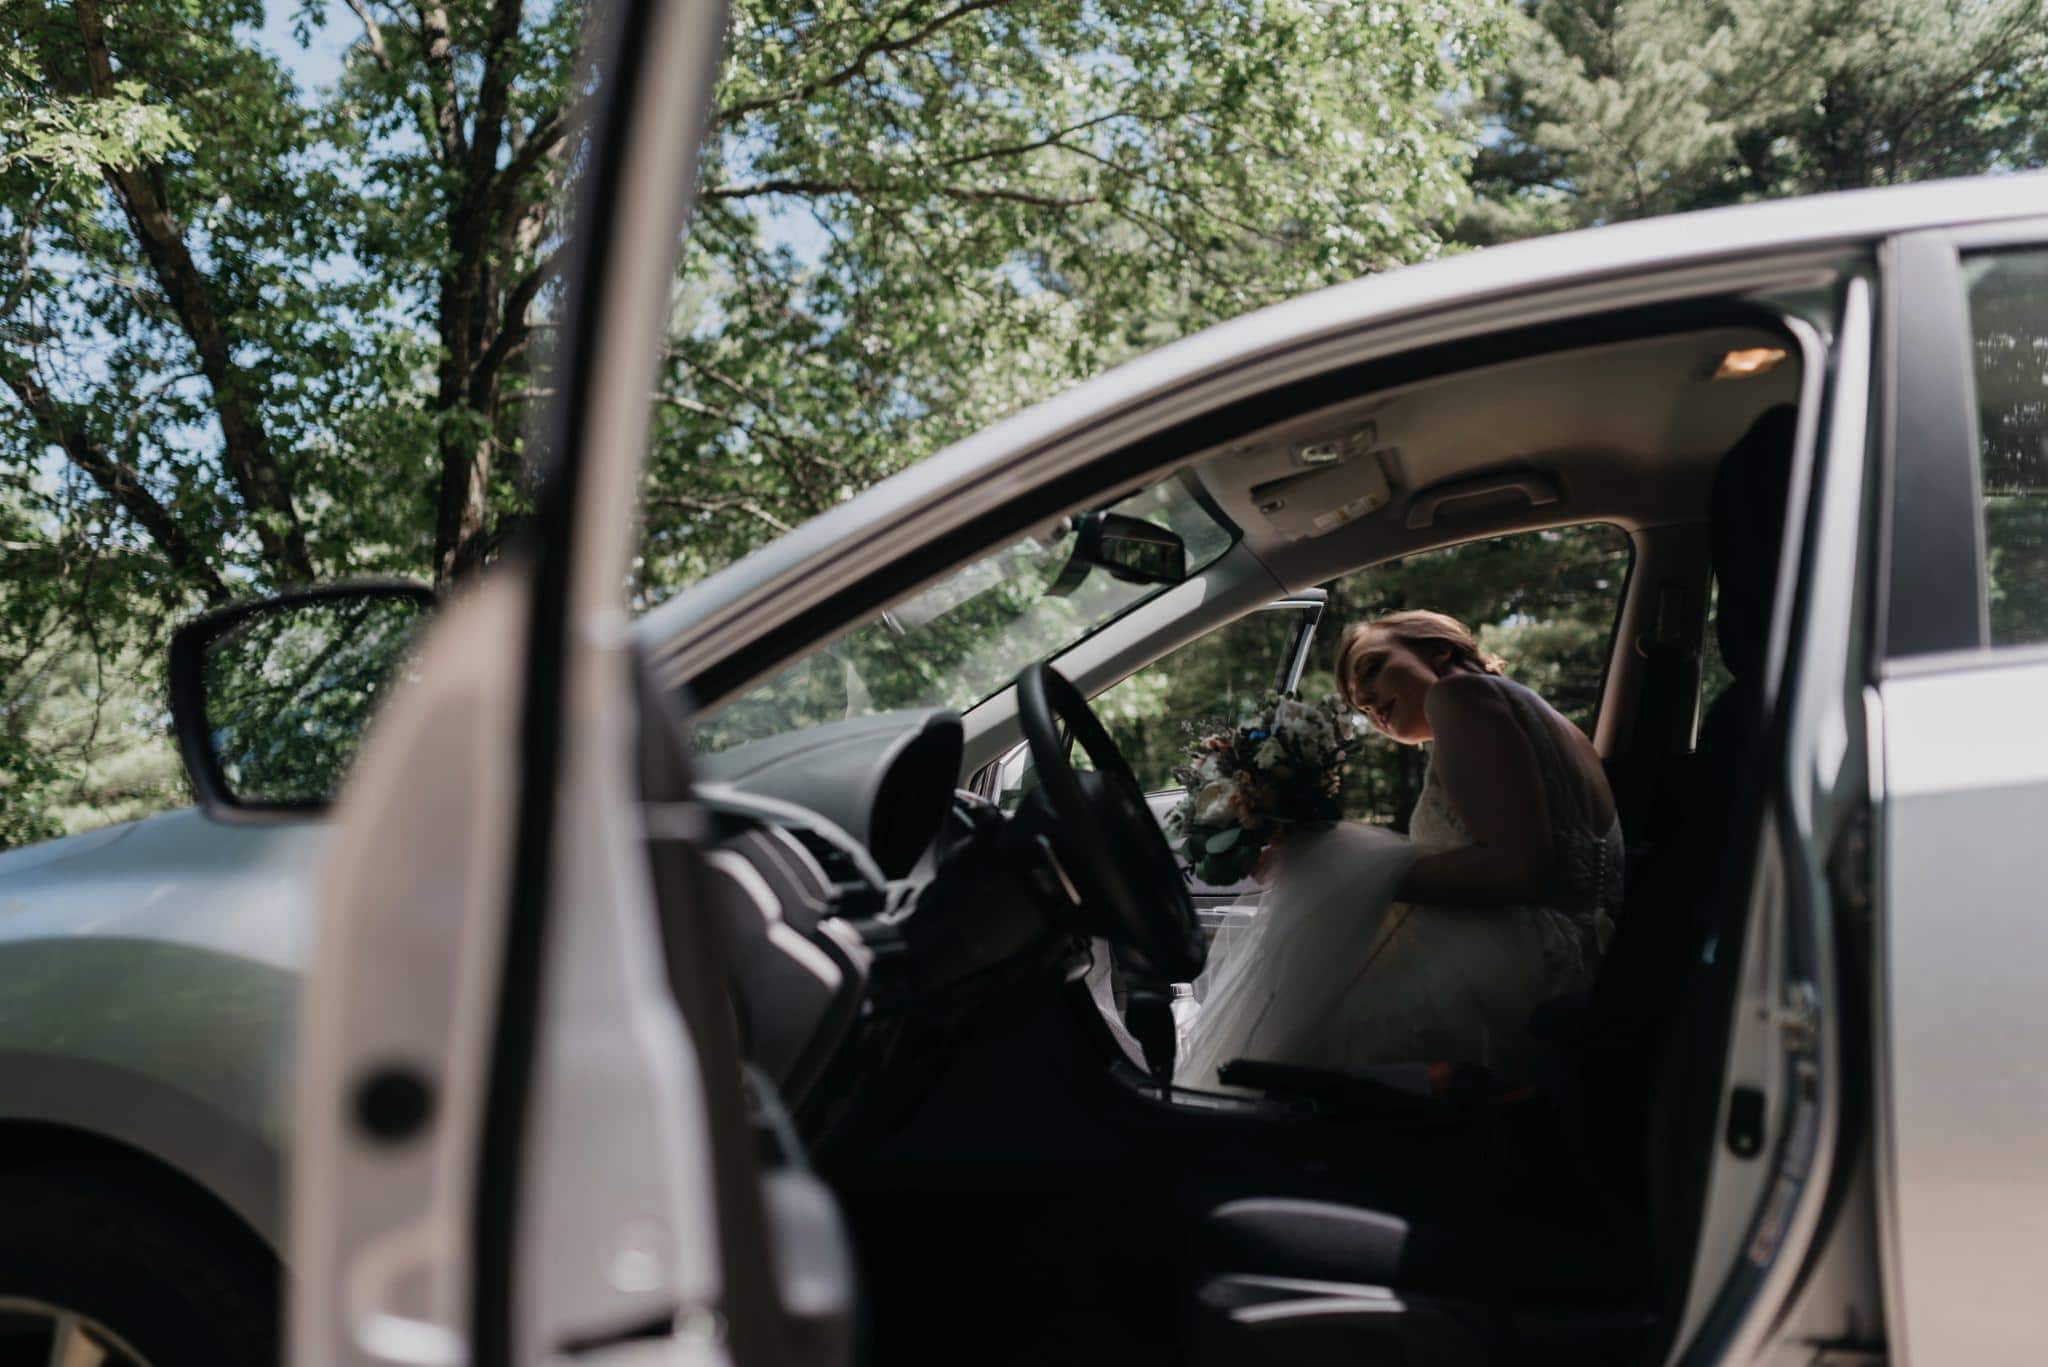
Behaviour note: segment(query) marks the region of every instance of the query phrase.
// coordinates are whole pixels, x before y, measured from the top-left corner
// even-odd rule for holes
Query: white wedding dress
[[[1417,854],[1471,843],[1431,764],[1405,838],[1384,828],[1349,821],[1289,839],[1279,853],[1280,874],[1245,925],[1220,934],[1194,987],[1199,1007],[1182,1025],[1174,1081],[1189,1088],[1220,1091],[1219,1069],[1240,1058],[1357,1073],[1386,1063],[1454,1062],[1480,1064],[1508,1078],[1528,1077],[1539,1046],[1526,1032],[1530,1012],[1540,1003],[1589,986],[1621,892],[1622,840],[1618,820],[1598,824],[1599,798],[1566,749],[1565,723],[1533,692],[1504,678],[1496,681],[1536,755],[1555,853],[1552,885],[1539,906],[1455,907],[1395,902],[1393,892]]]

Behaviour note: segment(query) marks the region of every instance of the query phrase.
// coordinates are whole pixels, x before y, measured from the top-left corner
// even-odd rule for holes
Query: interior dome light
[[[1715,380],[1749,378],[1765,374],[1777,367],[1787,356],[1785,349],[1774,347],[1735,348],[1724,354],[1712,376]]]

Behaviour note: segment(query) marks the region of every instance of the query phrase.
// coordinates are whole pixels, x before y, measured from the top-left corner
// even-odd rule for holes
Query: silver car
[[[258,604],[181,636],[179,725],[203,807],[0,857],[0,1312],[162,1362],[211,1333],[218,1361],[261,1355],[282,1265],[295,1268],[295,1342],[314,1362],[601,1354],[660,1339],[747,1361],[843,1360],[861,1333],[878,1359],[1193,1361],[2023,1361],[2038,1353],[2029,1271],[2048,1208],[2037,1135],[2048,1092],[2023,1061],[2044,1017],[2034,833],[2048,815],[2048,734],[2037,723],[2048,605],[2048,179],[2018,176],[1716,211],[1491,249],[1321,292],[1176,343],[977,435],[834,510],[631,625],[520,564],[439,611],[415,657],[392,651],[419,595],[386,585]],[[1189,887],[1153,826],[1171,782],[1127,762],[1144,708],[1205,652],[1233,689],[1300,683],[1329,587],[1456,548],[1593,527],[1617,548],[1591,716],[1635,849],[1625,919],[1592,995],[1549,1010],[1559,1086],[1533,1099],[1462,1074],[1449,1086],[1249,1066],[1230,1096],[1173,1089],[1170,997],[1245,889]],[[232,690],[276,664],[285,639],[374,661],[359,677],[314,671],[283,695]],[[391,668],[411,676],[379,715],[330,820],[323,805]],[[632,483],[608,475],[580,508],[624,506]],[[277,758],[320,707],[317,754]]]

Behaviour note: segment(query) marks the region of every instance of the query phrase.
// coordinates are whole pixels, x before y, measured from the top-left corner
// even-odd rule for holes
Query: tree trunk
[[[507,141],[511,79],[511,47],[522,15],[519,0],[497,0],[485,48],[474,117],[465,139],[455,116],[453,69],[446,9],[422,4],[419,9],[428,65],[444,80],[436,103],[441,119],[440,160],[458,184],[447,218],[450,259],[442,274],[437,306],[443,353],[436,404],[441,419],[435,565],[436,581],[444,583],[479,568],[494,544],[489,523],[489,499],[507,334],[520,327],[529,292],[515,288],[508,302],[503,272],[509,259],[502,246],[526,216],[527,206],[516,201],[517,180],[531,167],[516,157],[505,169],[497,165]]]
[[[197,353],[223,435],[224,463],[270,566],[285,581],[310,581],[314,573],[303,526],[296,511],[290,475],[274,456],[254,404],[258,387],[233,361],[231,341],[216,309],[209,284],[193,259],[170,207],[160,166],[102,166],[102,170],[180,324]],[[75,7],[92,95],[103,100],[113,93],[114,82],[99,0],[76,0]]]

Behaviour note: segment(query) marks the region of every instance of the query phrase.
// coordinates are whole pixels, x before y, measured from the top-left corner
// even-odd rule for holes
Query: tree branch
[[[559,108],[539,118],[503,168],[497,173],[492,212],[501,215],[508,209],[520,183],[555,146],[559,145],[566,133],[567,122]]]
[[[213,301],[210,285],[193,259],[169,205],[160,167],[101,165],[102,174],[120,203],[150,266],[199,357],[223,434],[224,464],[248,511],[267,561],[287,579],[304,581],[315,575],[287,473],[272,454],[252,399],[253,384],[233,359],[231,342]],[[114,82],[99,0],[76,0],[74,7],[93,97],[104,100],[113,94]]]
[[[507,294],[501,327],[480,357],[470,377],[472,405],[481,408],[506,361],[526,344],[530,330],[525,314],[544,285],[560,271],[564,254],[558,248],[520,279]]]
[[[379,68],[388,74],[395,70],[388,52],[380,25],[363,0],[345,0],[361,22],[365,32],[367,48]]]
[[[491,181],[497,170],[497,156],[505,138],[505,121],[511,86],[511,64],[507,49],[517,34],[522,11],[520,0],[497,0],[482,56],[483,65],[470,139],[468,197],[479,208],[491,197]]]
[[[902,38],[890,39],[883,36],[910,7],[906,6],[884,21],[878,34],[861,48],[847,64],[827,76],[806,84],[791,92],[742,102],[719,110],[714,117],[714,126],[722,125],[751,113],[786,103],[799,103],[825,91],[837,88],[856,78],[875,57],[914,47],[943,28],[975,13],[1008,4],[1013,0],[969,0],[941,14]]]
[[[1138,169],[1122,165],[1088,148],[1060,141],[1057,146],[1071,154],[1096,162],[1107,169],[1169,197],[1176,196],[1192,202],[1199,211],[1232,228],[1276,244],[1286,242],[1284,237],[1270,229],[1240,220],[1196,199],[1186,191],[1179,191]]]
[[[168,509],[146,489],[138,472],[76,426],[66,422],[59,403],[33,376],[9,374],[6,383],[44,435],[99,486],[105,494],[152,538],[177,570],[198,583],[210,603],[225,602],[231,594],[198,547],[184,532]]]
[[[937,162],[938,169],[947,169],[1008,156],[1015,156],[1057,145],[1067,150],[1074,150],[1063,140],[1072,135],[1111,121],[1135,116],[1132,112],[1119,109],[1065,127],[1032,141],[995,147],[972,153],[962,154]]]
[[[1098,202],[1099,195],[1057,196],[1002,188],[963,186],[875,185],[846,181],[830,181],[793,178],[780,178],[741,184],[707,187],[701,192],[704,199],[735,200],[774,195],[808,196],[851,195],[862,197],[907,197],[928,193],[969,203],[1010,202],[1045,208],[1075,208]]]
[[[650,496],[646,501],[649,506],[681,509],[685,511],[713,514],[730,511],[740,511],[764,523],[779,533],[793,531],[793,526],[762,508],[751,497],[739,496],[707,500],[671,493]]]
[[[434,78],[429,87],[439,157],[445,166],[454,169],[462,164],[467,150],[461,124],[461,116],[447,11],[444,5],[415,4],[423,58]]]
[[[657,391],[652,397],[656,403],[727,423],[737,427],[745,427],[745,420],[729,409],[721,408],[686,396]]]

